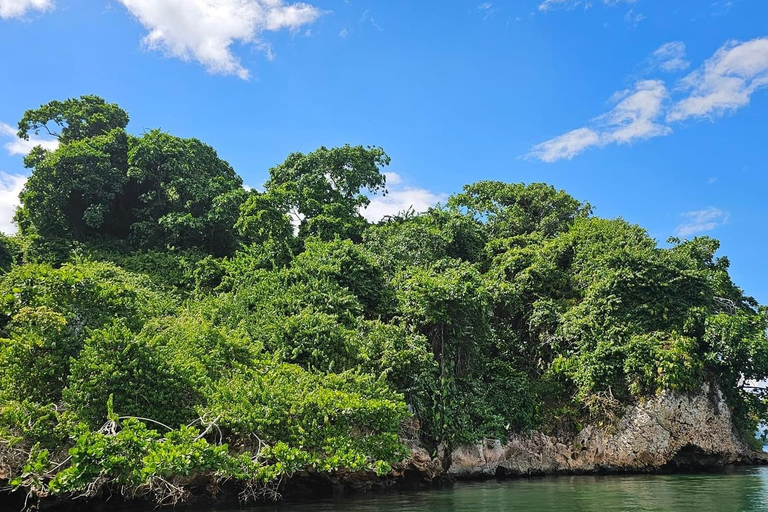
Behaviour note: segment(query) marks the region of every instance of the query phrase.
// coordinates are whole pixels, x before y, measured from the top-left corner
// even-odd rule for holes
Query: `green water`
[[[409,512],[413,511],[436,512],[555,511],[595,511],[599,512],[638,511],[702,512],[707,511],[729,512],[768,511],[768,468],[741,468],[732,472],[717,474],[687,475],[613,476],[587,476],[559,477],[468,483],[458,483],[448,489],[412,492],[369,493],[341,498],[290,503],[250,509],[254,512],[342,511],[347,512]],[[235,509],[217,508],[206,512],[235,512]]]

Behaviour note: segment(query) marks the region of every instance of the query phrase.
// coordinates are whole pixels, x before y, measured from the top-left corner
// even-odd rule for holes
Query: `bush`
[[[117,323],[96,331],[86,340],[80,356],[74,361],[63,398],[76,412],[79,416],[93,427],[98,427],[107,420],[106,402],[114,394],[114,409],[122,416],[137,416],[151,419],[173,427],[188,423],[197,417],[194,407],[202,401],[205,374],[193,366],[186,365],[164,347],[152,344],[143,336],[134,333],[123,324]]]
[[[406,414],[406,404],[381,381],[369,376],[351,373],[320,375],[312,374],[294,365],[263,363],[258,367],[238,373],[229,380],[223,380],[217,385],[206,413],[207,417],[215,417],[238,438],[275,445],[278,441],[311,455],[311,465],[323,472],[344,468],[352,470],[374,469],[378,464],[396,462],[403,454],[398,438],[400,425]]]
[[[20,400],[28,398],[44,403],[57,402],[70,372],[71,361],[77,358],[89,333],[119,319],[128,329],[139,330],[148,319],[171,309],[172,302],[153,289],[145,277],[128,273],[110,264],[85,262],[77,264],[67,264],[58,269],[43,264],[33,264],[16,267],[0,280],[0,324],[8,337],[0,342],[0,361],[6,371],[0,377],[0,397]]]

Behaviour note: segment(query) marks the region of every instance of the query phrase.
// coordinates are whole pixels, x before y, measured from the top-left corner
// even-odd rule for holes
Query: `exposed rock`
[[[610,428],[586,427],[573,439],[566,443],[540,433],[510,436],[504,443],[498,440],[487,440],[481,443],[459,447],[452,452],[447,473],[458,478],[473,478],[493,476],[601,472],[648,472],[679,469],[707,469],[734,463],[766,463],[766,454],[754,452],[734,434],[730,411],[721,392],[705,385],[700,393],[689,395],[667,392],[639,404],[628,407],[618,424]]]
[[[425,448],[414,448],[409,459],[403,463],[401,467],[395,470],[404,472],[412,471],[417,472],[425,481],[432,481],[442,476],[443,472],[443,468],[439,458],[432,458]]]

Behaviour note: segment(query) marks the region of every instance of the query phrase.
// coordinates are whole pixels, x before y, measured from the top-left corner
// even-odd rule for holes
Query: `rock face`
[[[451,453],[447,473],[457,478],[478,478],[494,476],[602,472],[648,472],[679,469],[706,469],[734,463],[766,463],[765,454],[756,453],[743,443],[733,431],[730,411],[721,393],[704,386],[699,394],[688,395],[666,392],[643,403],[629,407],[617,425],[609,429],[589,426],[567,443],[539,433],[512,436],[505,441],[491,440],[476,444],[459,447]]]

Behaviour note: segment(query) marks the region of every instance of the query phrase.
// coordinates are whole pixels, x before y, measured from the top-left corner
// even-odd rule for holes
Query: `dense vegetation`
[[[347,146],[293,154],[271,170],[264,191],[246,190],[234,170],[204,143],[154,130],[137,136],[126,131],[129,115],[116,105],[90,96],[48,104],[26,113],[18,126],[21,137],[44,130],[58,137],[60,148],[50,152],[38,147],[24,161],[31,171],[16,218],[20,234],[0,239],[0,471],[11,487],[43,495],[96,496],[108,490],[173,504],[186,496],[185,485],[200,476],[237,482],[244,499],[271,496],[281,479],[303,469],[323,474],[342,470],[386,472],[405,456],[403,424],[418,425],[418,440],[430,450],[535,429],[566,436],[587,422],[611,422],[626,404],[665,390],[696,392],[707,382],[719,386],[733,408],[738,427],[748,437],[767,416],[762,396],[747,390],[747,382],[768,377],[768,312],[734,285],[714,239],[673,240],[663,248],[642,229],[623,220],[594,218],[591,206],[545,184],[476,183],[425,213],[404,212],[372,226],[360,214],[371,194],[385,193],[387,156],[380,148]]]

